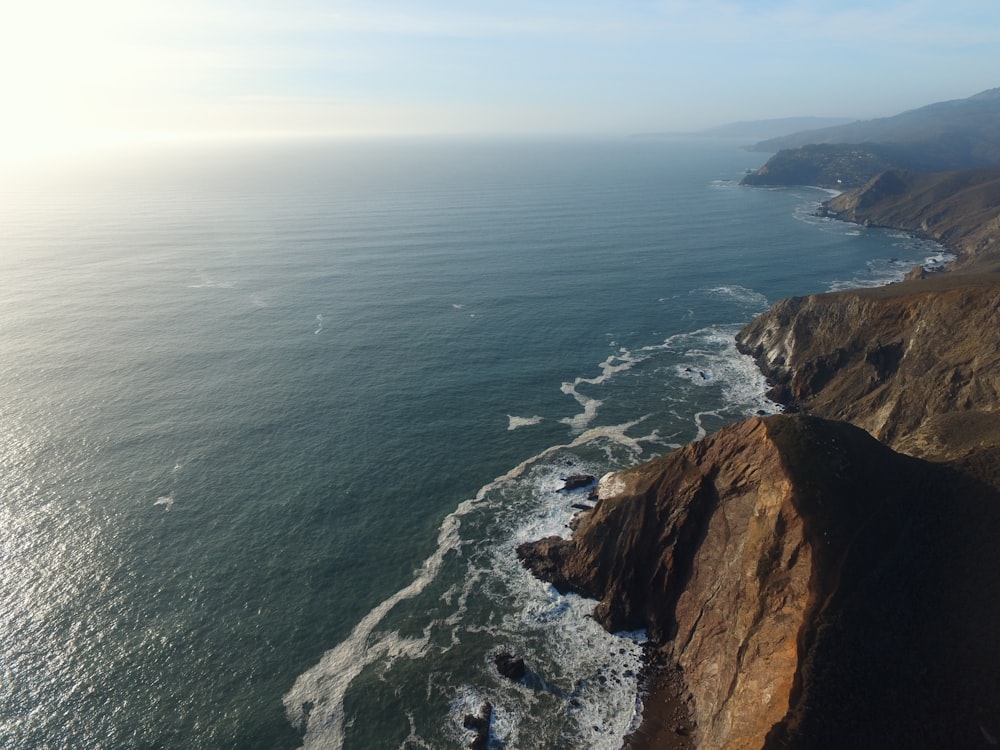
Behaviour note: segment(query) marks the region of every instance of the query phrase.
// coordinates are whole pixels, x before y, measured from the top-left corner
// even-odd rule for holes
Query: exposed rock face
[[[514,681],[519,681],[524,678],[527,673],[527,669],[523,658],[514,655],[508,652],[502,651],[496,654],[493,659],[495,667],[500,675]]]
[[[870,290],[859,290],[783,300],[738,333],[738,347],[754,358],[773,386],[772,395],[785,404],[812,414],[853,422],[890,445],[918,455],[953,457],[995,441],[991,430],[971,429],[963,436],[956,430],[958,420],[971,426],[1000,423],[1000,282],[992,275],[942,274],[934,278]]]
[[[928,174],[892,170],[879,174],[862,187],[842,194],[830,200],[827,206],[828,213],[836,218],[861,224],[895,228],[944,243],[960,255],[959,267],[995,261],[1000,253],[1000,168],[985,168]]]
[[[999,647],[990,643],[986,661],[960,653],[967,638],[987,637],[998,607],[955,606],[951,576],[995,587],[1000,581],[1000,561],[990,541],[1000,528],[993,505],[981,501],[989,492],[964,488],[962,513],[978,513],[979,537],[964,560],[955,564],[956,524],[948,521],[937,499],[951,481],[950,470],[892,452],[863,431],[846,424],[798,416],[778,416],[739,423],[655,461],[614,475],[595,510],[582,516],[571,541],[553,538],[522,546],[518,554],[535,573],[559,587],[599,599],[594,616],[609,628],[648,626],[651,637],[683,671],[694,729],[691,739],[697,748],[828,747],[872,747],[876,737],[892,746],[969,747],[980,732],[975,716],[1000,716]],[[945,550],[930,548],[944,540]]]
[[[478,714],[466,714],[463,720],[463,727],[473,733],[468,746],[472,750],[488,750],[493,712],[493,705],[487,701],[482,704]]]

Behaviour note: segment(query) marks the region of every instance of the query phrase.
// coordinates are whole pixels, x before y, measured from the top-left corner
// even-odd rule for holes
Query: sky
[[[281,135],[522,134],[603,134],[694,130],[734,121],[809,115],[872,118],[1000,86],[1000,4],[993,0],[619,0],[503,0],[364,0],[0,0],[0,149],[9,153],[122,138]]]

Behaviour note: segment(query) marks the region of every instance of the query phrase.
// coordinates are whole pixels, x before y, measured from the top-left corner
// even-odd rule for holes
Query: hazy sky
[[[344,2],[331,0],[0,0],[0,83],[3,106],[0,129],[8,149],[113,132],[196,133],[200,132],[431,133],[626,133],[700,128],[737,120],[799,115],[882,116],[942,99],[959,98],[1000,85],[1000,4],[994,0],[620,0],[601,2],[558,0],[433,0]]]

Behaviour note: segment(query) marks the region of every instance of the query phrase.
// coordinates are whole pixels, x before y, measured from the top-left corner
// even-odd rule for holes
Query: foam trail
[[[595,398],[588,397],[578,392],[575,386],[581,382],[580,378],[574,383],[563,383],[561,387],[561,392],[572,396],[583,408],[583,412],[573,417],[562,418],[560,422],[569,426],[575,431],[583,431],[593,421],[599,408],[604,402]]]
[[[646,419],[648,415],[627,423],[588,430],[567,444],[553,446],[524,461],[480,489],[475,499],[463,502],[441,523],[436,551],[425,560],[411,583],[372,609],[355,627],[348,638],[324,654],[319,663],[298,677],[292,688],[283,698],[287,718],[294,726],[305,730],[303,750],[339,750],[344,744],[344,697],[351,684],[366,667],[385,655],[402,654],[419,657],[426,645],[426,638],[406,640],[394,633],[382,634],[374,644],[370,642],[376,628],[396,605],[419,595],[436,578],[448,553],[459,548],[461,544],[459,533],[462,517],[468,514],[493,490],[505,483],[521,476],[531,466],[558,451],[579,446],[602,437],[622,444],[637,454],[642,452],[641,440],[657,439],[656,434],[635,438],[625,435],[628,430]]]
[[[508,431],[512,431],[523,427],[536,425],[543,421],[542,416],[523,417],[519,417],[511,415],[507,415],[509,420]]]
[[[642,438],[631,438],[625,434],[628,430],[644,421],[650,415],[645,415],[635,420],[615,426],[598,427],[586,431],[569,443],[552,446],[538,454],[522,462],[506,473],[480,489],[476,497],[476,501],[481,501],[492,491],[504,483],[520,477],[529,468],[536,463],[559,451],[577,447],[600,438],[605,438],[624,445],[634,452],[641,453],[643,449],[640,444],[644,440],[652,438],[659,439],[655,434]]]
[[[366,666],[387,653],[405,651],[417,656],[422,649],[423,641],[405,643],[394,634],[381,640],[372,649],[368,642],[375,628],[396,604],[419,595],[436,576],[448,552],[459,547],[460,518],[473,510],[473,501],[465,501],[444,520],[439,531],[437,549],[423,564],[412,582],[371,610],[358,624],[347,639],[323,655],[318,664],[300,676],[283,700],[289,721],[305,731],[303,750],[325,750],[343,747],[344,738],[344,697],[350,685]]]
[[[721,415],[717,412],[713,411],[702,411],[704,412],[699,412],[694,415],[694,420],[697,426],[698,431],[695,440],[699,440],[705,438],[707,435],[707,431],[703,423],[703,417],[708,416],[713,416],[721,419]]]
[[[601,369],[601,375],[591,378],[578,377],[572,383],[564,382],[561,387],[561,392],[571,396],[583,407],[584,411],[574,417],[561,419],[560,422],[568,425],[576,431],[583,431],[595,418],[602,401],[579,393],[577,387],[583,384],[596,385],[601,385],[618,373],[632,369],[635,365],[643,361],[647,357],[637,357],[623,347],[618,354],[611,355],[599,365]],[[648,346],[642,351],[649,350]]]
[[[752,289],[738,285],[722,285],[717,287],[707,288],[706,292],[714,296],[730,300],[754,309],[766,310],[769,305],[766,296]],[[694,293],[702,292],[703,290],[694,290]]]

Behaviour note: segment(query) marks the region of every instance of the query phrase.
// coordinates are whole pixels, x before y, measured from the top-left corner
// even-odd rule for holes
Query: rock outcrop
[[[989,638],[1000,600],[993,598],[985,609],[963,598],[974,586],[998,593],[1000,559],[992,542],[1000,527],[993,490],[962,478],[951,469],[895,453],[863,431],[845,423],[784,414],[740,423],[655,461],[604,479],[597,508],[581,517],[571,540],[551,538],[522,546],[518,553],[533,572],[562,588],[598,599],[594,616],[609,629],[648,626],[651,641],[661,646],[669,662],[680,669],[693,728],[688,745],[696,748],[973,747],[982,737],[980,723],[990,732],[1000,732],[993,716],[1000,716],[1000,645],[972,639]],[[960,549],[969,514],[976,517],[977,539]]]
[[[960,257],[956,267],[981,266],[1000,267],[1000,167],[927,174],[894,170],[881,173],[859,188],[844,193],[830,200],[826,208],[827,214],[836,218],[869,226],[878,226],[898,229],[945,244]]]
[[[922,456],[952,458],[1000,441],[1000,276],[990,273],[945,275],[868,290],[858,290],[782,300],[742,330],[737,337],[739,349],[752,356],[773,386],[771,396],[793,409],[857,424],[896,449]]]

